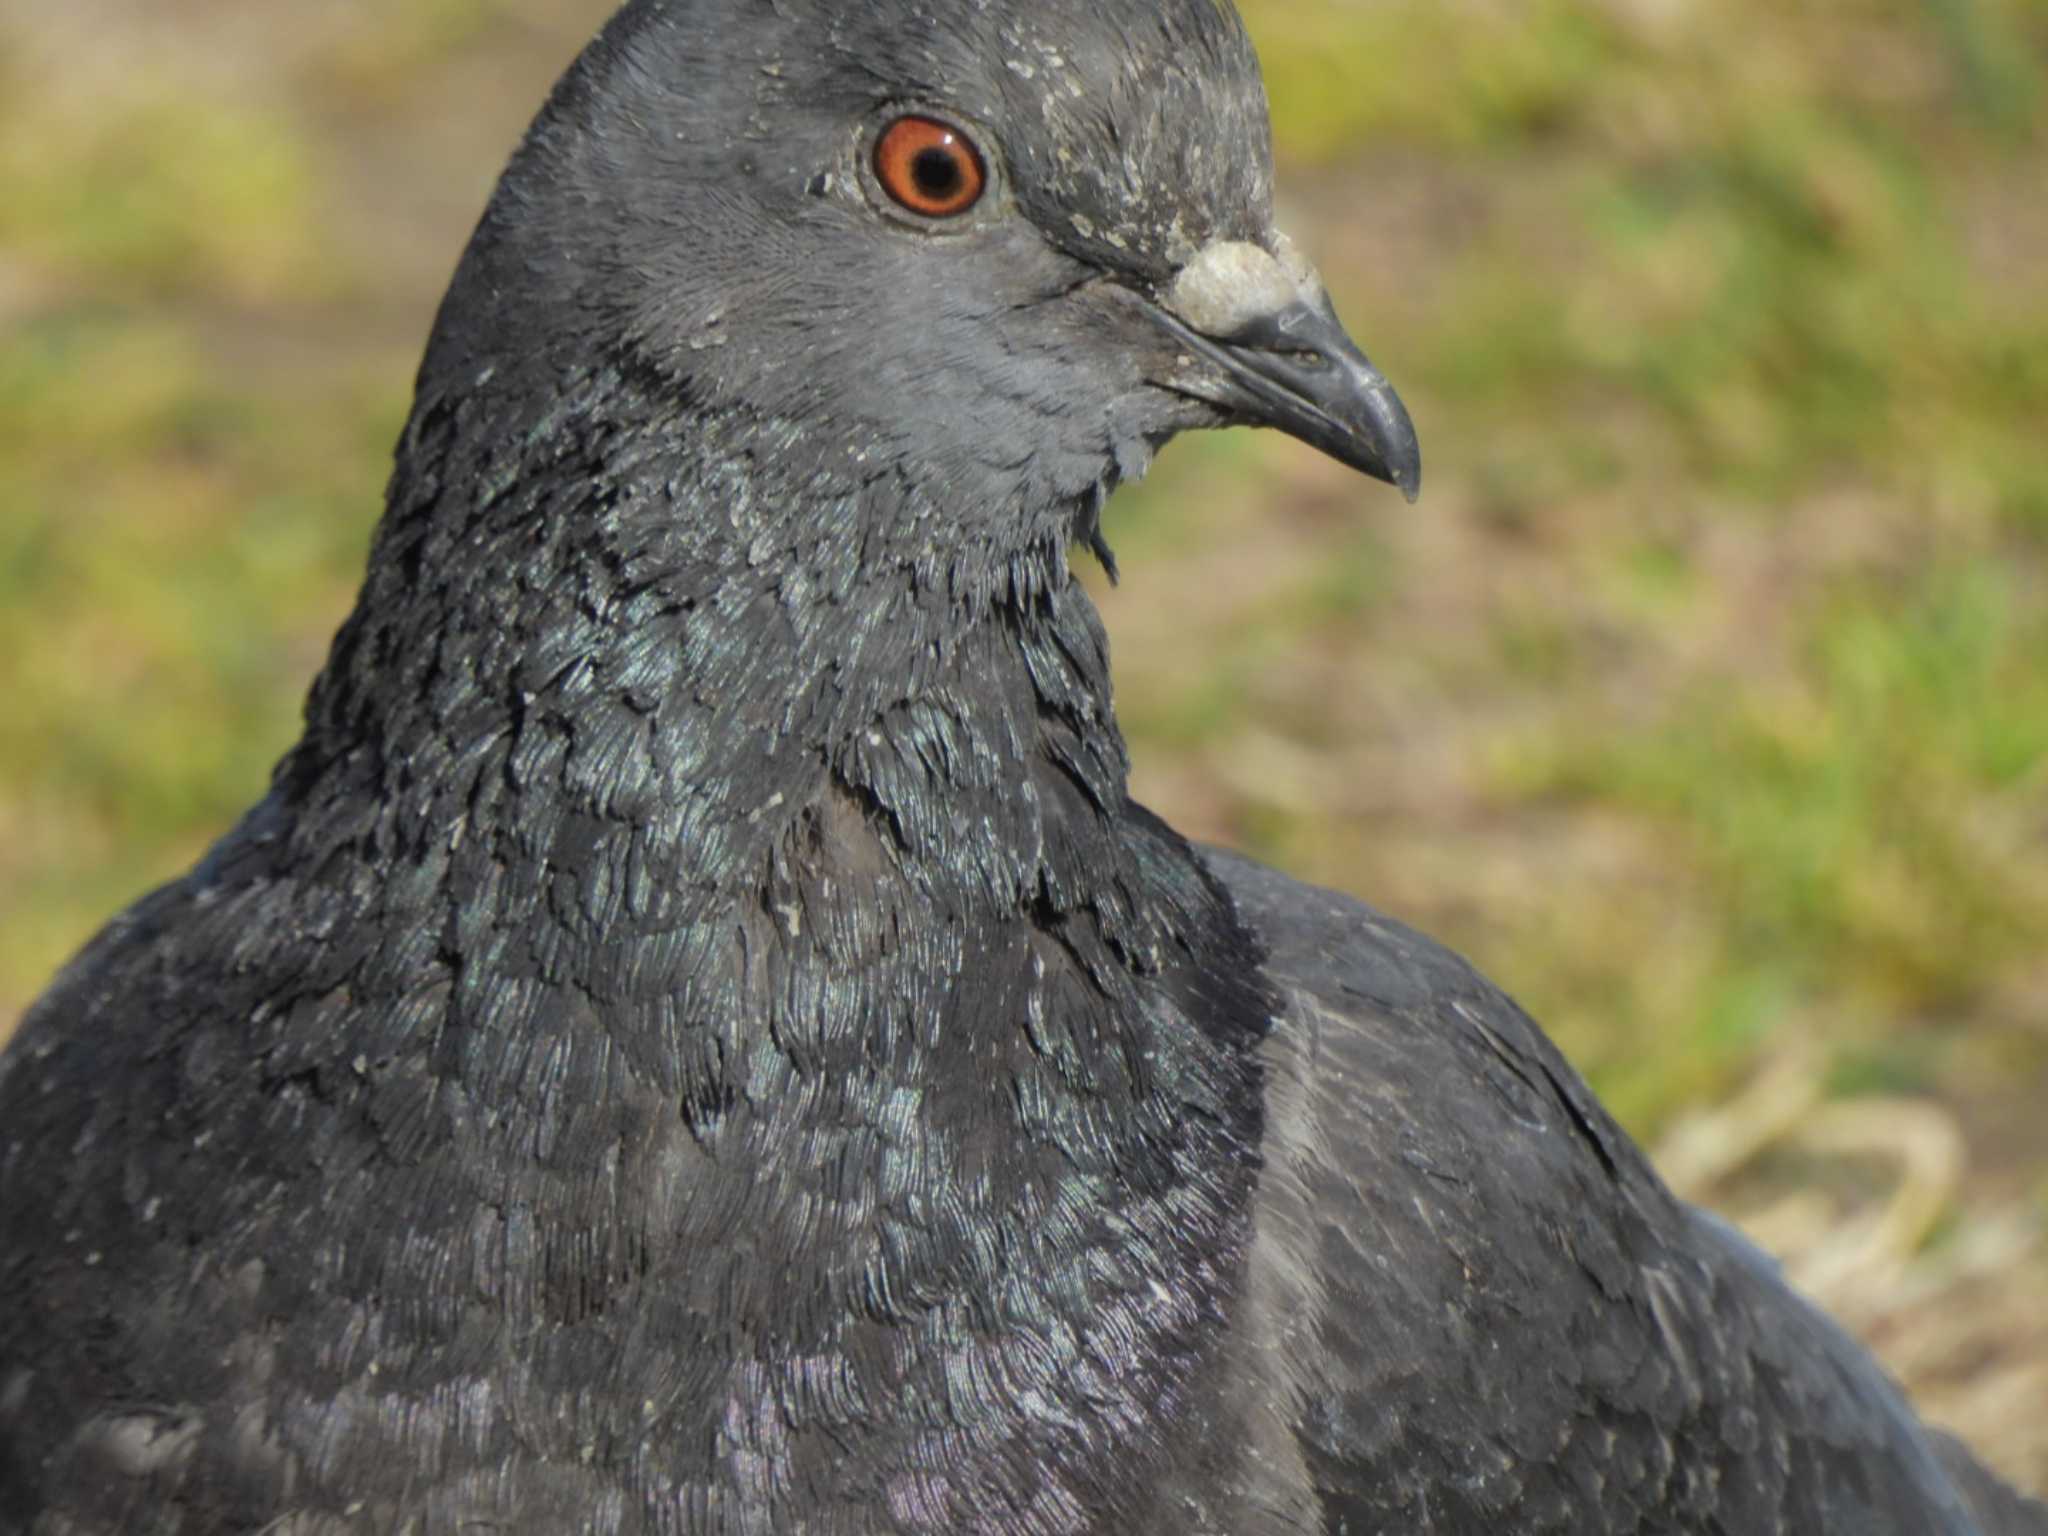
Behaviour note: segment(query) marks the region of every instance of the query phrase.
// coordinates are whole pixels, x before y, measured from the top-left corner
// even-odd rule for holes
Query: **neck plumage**
[[[432,1015],[436,1059],[511,1142],[577,1163],[617,1135],[619,1085],[679,1110],[702,1161],[679,1183],[635,1194],[666,1239],[772,1254],[826,1277],[819,1307],[927,1308],[941,1296],[985,1298],[1132,1225],[1155,1227],[1162,1254],[1234,1219],[1258,1131],[1252,1048],[1270,1012],[1252,943],[1185,843],[1129,803],[1099,619],[1067,571],[1059,518],[995,559],[902,477],[831,474],[787,440],[771,473],[773,434],[724,422],[620,428],[618,380],[590,378],[516,433],[465,420],[489,400],[420,409],[406,438],[364,596],[310,701],[308,735],[278,779],[295,867],[326,869],[387,941],[358,992],[391,998],[356,1048],[395,1051]],[[519,443],[514,461],[478,457],[477,441]]]
[[[996,560],[974,553],[956,518],[896,474],[851,480],[796,444],[718,422],[626,428],[616,380],[588,379],[531,420],[479,429],[489,391],[415,415],[359,609],[344,628],[270,798],[194,877],[194,900],[243,883],[293,938],[259,991],[298,1000],[262,1028],[251,1059],[355,1105],[356,1145],[407,1170],[378,1184],[378,1219],[337,1252],[335,1285],[375,1297],[425,1254],[484,1285],[506,1340],[530,1340],[566,1373],[603,1368],[605,1403],[657,1405],[678,1476],[719,1486],[733,1445],[840,1458],[852,1438],[907,1475],[930,1460],[928,1405],[945,1402],[963,1489],[1025,1436],[1048,1463],[1100,1461],[1091,1425],[1116,1424],[1119,1468],[1165,1453],[1173,1405],[1196,1386],[1248,1241],[1262,1087],[1254,1049],[1273,1011],[1254,944],[1188,845],[1128,801],[1100,624],[1067,573],[1058,518]],[[434,1317],[406,1315],[407,1347],[434,1348]],[[774,1434],[744,1428],[768,1393]],[[511,441],[503,462],[470,445]]]
[[[983,915],[1068,910],[1097,882],[1131,883],[1120,837],[1127,761],[1111,708],[1106,641],[1091,603],[1065,567],[1071,513],[940,506],[899,469],[845,473],[848,454],[811,451],[770,424],[662,417],[615,375],[575,381],[523,421],[491,420],[487,391],[444,409],[423,402],[405,439],[365,590],[309,703],[307,736],[285,768],[286,793],[305,803],[344,783],[379,807],[376,855],[429,859],[443,842],[508,842],[493,853],[580,884],[577,902],[557,915],[592,938],[638,921],[686,920],[772,883],[834,803],[834,836],[851,836],[850,813],[877,844],[868,855],[932,898]],[[607,843],[634,845],[629,887],[586,878]],[[503,462],[477,444],[517,444]],[[1101,912],[1112,928],[1124,920],[1113,900]]]

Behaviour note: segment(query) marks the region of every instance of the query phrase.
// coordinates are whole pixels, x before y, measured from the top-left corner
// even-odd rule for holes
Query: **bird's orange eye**
[[[986,185],[986,170],[977,147],[959,130],[932,118],[910,114],[892,121],[879,137],[874,150],[874,174],[888,195],[909,211],[929,218],[950,218],[967,212],[980,200]]]

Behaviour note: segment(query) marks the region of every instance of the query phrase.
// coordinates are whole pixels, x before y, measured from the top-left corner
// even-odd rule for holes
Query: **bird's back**
[[[1297,883],[1233,854],[1208,856],[1261,940],[1289,1010],[1268,1047],[1268,1137],[1258,1225],[1286,1236],[1267,1264],[1304,1273],[1305,1314],[1288,1339],[1306,1466],[1341,1531],[1852,1533],[1862,1536],[2025,1536],[2048,1531],[2048,1510],[2008,1493],[1956,1446],[1923,1428],[1872,1358],[1784,1283],[1770,1261],[1720,1222],[1676,1200],[1528,1016],[1458,957],[1354,900]]]

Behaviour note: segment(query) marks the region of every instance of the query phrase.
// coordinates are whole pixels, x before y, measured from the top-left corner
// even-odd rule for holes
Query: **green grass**
[[[1286,195],[1355,328],[1415,406],[1429,460],[1429,493],[1413,511],[1287,445],[1239,433],[1176,446],[1110,519],[1130,579],[1106,600],[1142,787],[1174,817],[1370,895],[1467,948],[1533,1005],[1639,1129],[1732,1087],[1788,1036],[1818,1041],[1842,1092],[1903,1082],[1961,1095],[2039,1090],[2048,1044],[2048,326],[2047,7],[2038,0],[1863,0],[1803,13],[1753,0],[1721,5],[1273,1],[1246,6],[1271,76]],[[385,185],[481,187],[534,96],[473,87],[483,49],[539,78],[603,4],[378,3],[298,53],[258,30],[238,70],[158,29],[86,92],[63,88],[17,19],[0,23],[0,920],[0,1017],[9,1016],[110,909],[181,866],[258,792],[354,582],[426,310],[475,210],[454,196],[432,230],[387,214],[432,257],[405,264],[356,226]],[[474,134],[410,139],[397,162],[363,148],[397,121],[439,124],[455,98]]]

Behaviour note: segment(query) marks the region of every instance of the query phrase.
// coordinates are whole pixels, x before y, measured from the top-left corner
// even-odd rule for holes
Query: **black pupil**
[[[963,183],[963,176],[955,154],[944,147],[935,145],[919,150],[912,163],[912,175],[920,192],[934,200],[945,201],[958,193]]]

